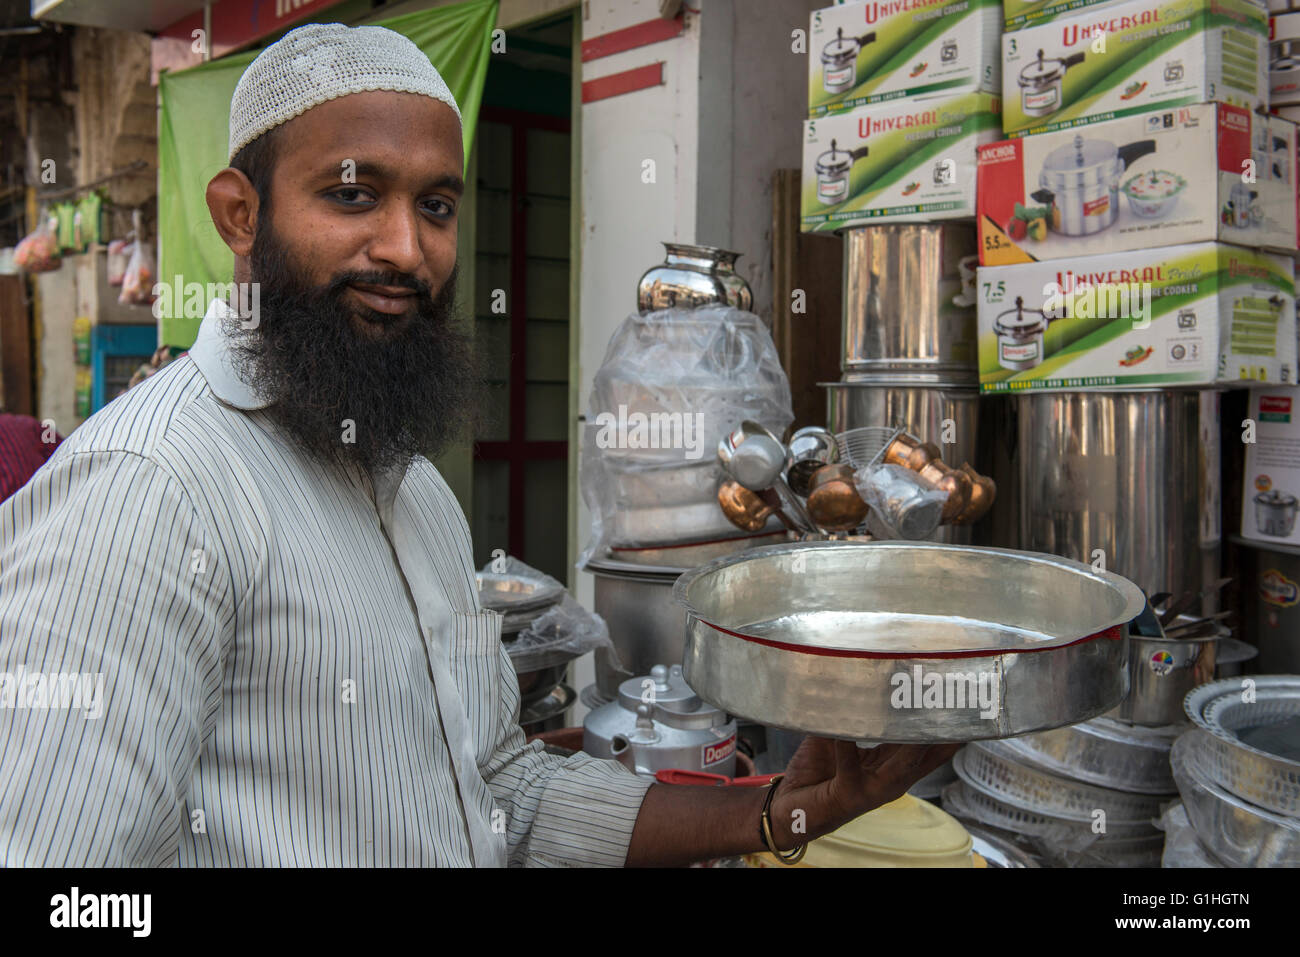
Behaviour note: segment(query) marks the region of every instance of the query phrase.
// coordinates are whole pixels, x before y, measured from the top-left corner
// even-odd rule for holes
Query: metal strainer
[[[856,469],[874,464],[883,457],[884,452],[897,437],[905,432],[905,428],[894,427],[868,426],[846,430],[835,435],[842,462],[846,461]]]

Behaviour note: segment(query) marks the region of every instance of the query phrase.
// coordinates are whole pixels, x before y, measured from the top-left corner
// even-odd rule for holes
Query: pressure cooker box
[[[977,192],[981,265],[1001,265],[1217,240],[1293,252],[1297,244],[1295,163],[1297,126],[1288,120],[1222,104],[1199,104],[997,142],[979,148]]]
[[[810,18],[809,47],[809,117],[815,117],[879,101],[917,95],[981,91],[997,95],[1000,91],[1000,79],[1002,11],[998,0],[869,0],[813,11]]]
[[[850,226],[894,222],[924,222],[975,217],[976,148],[999,137],[999,97],[982,92],[890,101],[805,121],[801,195],[801,229],[806,232],[832,231]]]
[[[980,268],[977,272],[980,383],[982,392],[1045,391],[1100,387],[1122,388],[1296,383],[1297,353],[1293,262],[1290,257],[1219,243],[1202,243],[1050,261]]]
[[[1273,544],[1300,545],[1300,525],[1296,522],[1297,504],[1300,499],[1300,388],[1251,389],[1248,418],[1254,423],[1254,441],[1246,443],[1241,537]]]
[[[1099,7],[1114,6],[1128,0],[1045,0],[1002,0],[1004,30],[1011,31],[1082,13],[1086,10],[1090,13]]]
[[[1268,106],[1268,22],[1264,8],[1249,0],[1133,0],[1003,34],[1003,130],[1016,136],[1202,102],[1223,102],[1252,109]]]

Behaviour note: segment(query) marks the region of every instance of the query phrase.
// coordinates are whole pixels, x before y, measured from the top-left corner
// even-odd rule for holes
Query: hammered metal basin
[[[688,610],[687,643],[683,664],[687,681],[702,698],[732,714],[767,725],[826,736],[864,741],[929,742],[999,738],[1076,723],[1112,709],[1128,691],[1126,624],[1143,608],[1144,597],[1133,583],[1074,561],[1043,554],[916,542],[813,542],[760,548],[709,563],[682,576],[674,586],[674,597]]]
[[[1196,740],[1199,746],[1190,752],[1199,770],[1218,785],[1254,806],[1300,820],[1300,676],[1274,675],[1255,675],[1218,680],[1198,687],[1187,695],[1184,705],[1188,718],[1208,734]],[[1285,729],[1271,747],[1259,746],[1258,733]],[[1289,741],[1290,749],[1277,747],[1280,743]]]

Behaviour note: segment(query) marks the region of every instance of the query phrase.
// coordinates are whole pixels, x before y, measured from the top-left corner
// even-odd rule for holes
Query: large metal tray
[[[1104,718],[1096,718],[1091,721],[1002,741],[1022,763],[1033,765],[1043,770],[1114,790],[1156,795],[1175,795],[1177,791],[1169,765],[1169,753],[1174,741],[1186,727],[1148,728],[1135,726]]]
[[[1179,738],[1171,751],[1171,765],[1188,817],[1202,844],[1219,860],[1231,867],[1300,867],[1300,820],[1276,814],[1253,805],[1219,786],[1198,765],[1195,754],[1211,735],[1200,728],[1192,728]]]
[[[1097,811],[1105,812],[1105,826],[1149,824],[1158,816],[1165,799],[1159,796],[1133,794],[1099,786],[1042,771],[1017,760],[1015,752],[1003,742],[978,742],[959,753],[953,761],[961,778],[1011,804],[1055,817],[1091,824]]]
[[[811,542],[758,548],[687,571],[674,585],[674,596],[689,612],[684,667],[687,681],[703,699],[730,713],[766,725],[843,739],[907,742],[962,741],[1007,737],[1082,721],[1114,708],[1128,691],[1126,624],[1143,609],[1143,593],[1129,581],[1070,560],[1038,553],[916,542]],[[924,693],[936,686],[946,693],[936,700]]]
[[[1193,756],[1198,768],[1216,784],[1253,805],[1283,815],[1300,818],[1300,762],[1253,746],[1241,739],[1240,734],[1246,730],[1300,717],[1300,676],[1255,675],[1248,678],[1234,677],[1199,686],[1186,696],[1184,706],[1190,721],[1208,733],[1198,743]],[[1243,701],[1243,693],[1248,690],[1254,701]]]
[[[978,826],[992,827],[1000,834],[1014,834],[1023,843],[1030,845],[1035,855],[1054,865],[1077,866],[1125,867],[1157,866],[1163,843],[1163,835],[1151,825],[1112,827],[1103,835],[1094,833],[1088,824],[1036,814],[1007,805],[961,780],[947,786],[943,793],[943,808],[965,825],[971,820]]]

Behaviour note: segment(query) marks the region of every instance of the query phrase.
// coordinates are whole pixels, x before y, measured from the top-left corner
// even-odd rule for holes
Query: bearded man
[[[0,707],[0,865],[617,865],[672,864],[798,844],[895,797],[950,755],[952,749],[883,747],[862,753],[851,743],[809,740],[775,791],[654,785],[612,761],[548,755],[520,731],[518,683],[500,638],[500,617],[478,605],[469,530],[456,501],[430,461],[462,427],[476,400],[472,342],[452,312],[464,156],[459,109],[438,72],[408,39],[379,27],[299,27],[261,53],[241,78],[230,105],[230,163],[206,188],[213,223],[233,254],[235,282],[259,294],[211,304],[191,351],[87,420],[0,513],[0,672],[103,677],[99,716],[50,700]],[[770,808],[770,838],[759,833],[764,803]]]

